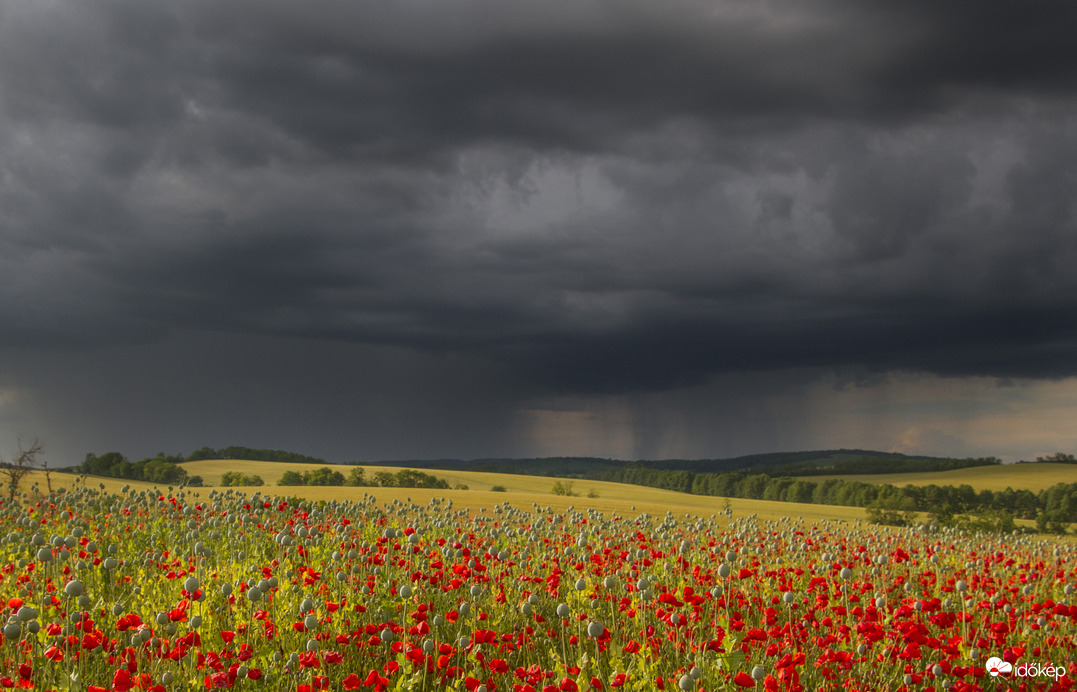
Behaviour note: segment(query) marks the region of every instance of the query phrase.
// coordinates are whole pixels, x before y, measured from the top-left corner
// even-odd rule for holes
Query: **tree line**
[[[839,460],[831,464],[796,463],[784,465],[767,470],[768,475],[791,476],[822,475],[838,475],[933,472],[1002,464],[1001,460],[995,457],[939,458],[861,456],[856,458]]]
[[[128,460],[123,454],[114,451],[98,455],[87,453],[83,462],[73,470],[78,473],[162,484],[196,486],[203,486],[203,479],[197,475],[189,475],[181,464],[188,461],[223,459],[264,461],[313,464],[326,464],[324,459],[281,450],[261,449],[238,446],[230,446],[217,449],[202,447],[187,455],[158,453],[154,456],[135,461]],[[225,473],[226,478],[222,478],[222,485],[261,485],[253,476],[245,478]]]
[[[183,461],[190,461],[224,459],[281,462],[290,463],[323,464],[327,463],[324,459],[282,450],[260,449],[241,446],[229,446],[218,449],[203,447],[187,455]]]
[[[433,475],[405,468],[395,473],[384,471],[375,472],[371,478],[367,480],[364,468],[352,468],[347,478],[340,472],[327,467],[323,467],[302,473],[295,471],[286,471],[277,482],[277,486],[332,486],[422,488],[448,489],[449,485],[446,481]]]
[[[201,476],[189,475],[186,470],[179,465],[184,459],[178,455],[167,455],[160,453],[155,456],[132,462],[119,452],[109,452],[99,455],[88,452],[82,464],[76,467],[76,471],[84,474],[171,485],[201,486],[203,482]]]
[[[1077,521],[1077,484],[1059,484],[1037,493],[1026,489],[985,490],[977,491],[967,484],[957,485],[897,486],[834,478],[817,481],[761,473],[737,472],[703,474],[680,470],[659,470],[633,464],[619,470],[607,473],[604,480],[654,487],[693,494],[737,498],[863,507],[870,509],[868,517],[881,523],[901,523],[909,521],[915,512],[929,512],[939,524],[966,524],[976,528],[986,528],[974,523],[979,520],[1002,531],[1013,524],[1013,519],[1034,519],[1041,530],[1056,533],[1066,532],[1069,523]]]

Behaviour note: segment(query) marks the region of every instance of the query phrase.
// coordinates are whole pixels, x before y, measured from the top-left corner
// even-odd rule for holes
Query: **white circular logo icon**
[[[1009,674],[1012,672],[1013,668],[1012,664],[997,657],[991,657],[986,662],[985,666],[987,671],[991,676],[996,677],[1001,674]]]

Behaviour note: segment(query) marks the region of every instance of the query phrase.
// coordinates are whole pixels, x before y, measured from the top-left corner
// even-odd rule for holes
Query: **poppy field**
[[[921,690],[1072,689],[1077,676],[1075,660],[1077,555],[1073,545],[1018,536],[993,536],[788,519],[768,522],[753,516],[623,513],[502,503],[477,511],[455,507],[451,500],[379,502],[369,495],[353,500],[309,501],[227,490],[182,491],[130,490],[113,495],[84,487],[32,501],[4,502],[0,514],[0,603],[5,609],[0,642],[0,688],[85,691],[259,689],[305,692],[320,690],[441,690],[544,692],[595,690]]]

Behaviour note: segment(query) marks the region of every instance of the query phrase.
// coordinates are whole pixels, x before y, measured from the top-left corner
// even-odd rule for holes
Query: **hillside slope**
[[[1059,483],[1077,483],[1077,464],[1027,463],[988,466],[932,472],[854,475],[821,475],[803,476],[802,479],[816,482],[830,478],[837,478],[868,483],[890,484],[900,487],[907,485],[925,486],[932,484],[942,486],[948,485],[957,486],[966,484],[978,491],[983,490],[1001,491],[1008,487],[1015,490],[1024,489],[1038,492]]]

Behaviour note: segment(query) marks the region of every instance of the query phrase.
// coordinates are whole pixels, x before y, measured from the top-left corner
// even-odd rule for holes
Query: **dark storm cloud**
[[[1073,197],[1077,144],[1074,112],[1077,56],[1067,29],[1077,24],[1074,4],[789,2],[394,3],[377,9],[357,3],[77,3],[53,5],[0,4],[0,313],[6,346],[79,348],[119,341],[163,339],[176,328],[407,347],[421,352],[466,354],[530,381],[520,391],[625,391],[682,386],[722,371],[849,365],[955,374],[1049,377],[1077,374],[1077,252]]]

